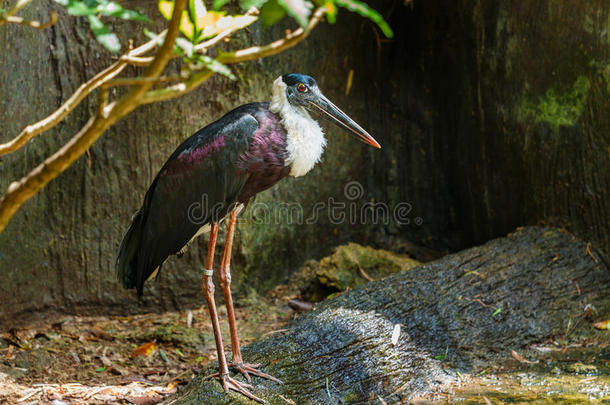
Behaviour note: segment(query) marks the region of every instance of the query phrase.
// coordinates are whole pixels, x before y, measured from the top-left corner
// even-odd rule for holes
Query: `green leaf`
[[[155,41],[158,46],[162,45],[164,40],[164,36],[160,35],[158,35],[155,33],[145,28],[144,27],[143,33],[150,39],[156,40]],[[133,347],[137,347],[137,345],[133,344],[132,345]]]
[[[170,20],[173,12],[174,2],[172,1],[164,0],[160,0],[158,3],[158,9],[165,19]]]
[[[335,0],[335,3],[339,6],[346,8],[351,11],[355,12],[377,24],[386,37],[391,38],[393,37],[393,33],[390,27],[380,14],[365,3],[358,0]]]
[[[90,7],[82,1],[74,0],[54,0],[59,4],[65,7],[67,11],[70,15],[77,16],[82,16],[93,15],[97,13],[95,7]]]
[[[151,21],[148,17],[134,10],[124,9],[120,4],[110,1],[112,2],[104,2],[96,7],[96,10],[101,14],[105,16],[110,16],[118,18],[125,20],[144,21]]]
[[[337,8],[335,5],[333,0],[327,0],[324,5],[325,9],[325,13],[327,17],[327,20],[329,24],[333,24],[336,22]]]
[[[191,22],[195,28],[195,35],[194,33],[193,38],[197,37],[199,33],[198,20],[202,18],[207,14],[207,10],[205,6],[201,0],[189,0],[189,17]]]
[[[109,16],[119,18],[126,20],[149,21],[148,17],[136,11],[124,8],[119,4],[117,2],[105,0],[89,0],[85,1],[81,0],[54,0],[59,4],[65,7],[70,15],[79,16],[98,15]]]
[[[99,367],[94,371],[98,372],[102,372],[105,371],[105,367]]]
[[[204,55],[196,54],[194,57],[195,61],[204,67],[214,72],[222,75],[231,79],[232,80],[236,80],[236,78],[229,68],[229,67],[208,56]]]
[[[196,40],[196,28],[191,19],[189,13],[185,10],[182,11],[180,26],[180,31],[188,38],[193,42]],[[166,20],[171,20],[173,14],[174,2],[166,0],[160,0],[158,3],[158,8],[160,12]]]
[[[448,353],[448,346],[446,346],[446,349],[443,355],[441,355],[435,356],[435,359],[443,361],[441,360],[443,360],[447,357]]]
[[[239,3],[242,10],[246,11],[250,9],[252,7],[254,7],[260,10],[260,8],[269,0],[240,0]]]
[[[500,314],[501,310],[502,312],[502,307],[500,306],[493,312],[492,317],[495,317],[496,315]]]
[[[183,38],[177,38],[175,44],[175,50],[178,55],[185,57],[187,61],[191,59],[193,55],[194,46],[192,42]]]
[[[301,27],[307,27],[309,15],[311,14],[311,10],[313,6],[310,2],[303,0],[277,0],[278,4],[293,18],[294,18]]]
[[[217,11],[219,10],[225,5],[231,1],[229,0],[213,0],[212,9]]]
[[[265,27],[268,27],[276,23],[282,19],[286,14],[285,9],[279,5],[277,0],[268,0],[263,6],[260,11],[260,17],[262,22]]]
[[[163,360],[164,361],[168,364],[170,364],[170,362],[167,356],[164,352],[163,350],[159,349],[159,352],[160,356]]]
[[[118,37],[112,32],[103,24],[99,18],[94,15],[87,16],[91,29],[95,36],[98,42],[111,52],[116,53],[120,50],[121,46]]]

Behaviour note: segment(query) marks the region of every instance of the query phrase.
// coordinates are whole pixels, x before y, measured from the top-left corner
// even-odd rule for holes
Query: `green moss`
[[[387,251],[359,245],[354,243],[350,243],[336,248],[332,255],[321,260],[316,275],[318,281],[323,285],[342,291],[348,288],[354,288],[367,282],[369,278],[376,280],[421,264],[407,256],[397,254]]]
[[[555,131],[561,126],[574,126],[581,115],[586,102],[590,87],[590,80],[584,76],[578,76],[571,89],[563,92],[554,88],[550,89],[535,102],[532,101],[527,98],[522,99],[517,108],[518,117],[522,120],[533,119],[535,123],[545,122],[552,126]]]

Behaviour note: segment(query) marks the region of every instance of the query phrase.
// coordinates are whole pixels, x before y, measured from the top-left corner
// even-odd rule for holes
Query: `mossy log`
[[[520,229],[510,235],[360,287],[316,305],[315,310],[301,316],[283,332],[276,333],[243,349],[244,357],[248,362],[263,364],[261,369],[283,380],[283,386],[257,377],[253,379],[253,392],[271,404],[368,403],[382,398],[388,403],[399,403],[455,380],[456,372],[467,373],[500,356],[510,356],[510,350],[545,340],[550,336],[563,336],[575,323],[590,329],[588,322],[581,322],[584,307],[589,303],[596,308],[598,316],[607,315],[610,307],[610,271],[591,247],[563,231],[549,228],[533,227]],[[173,404],[203,404],[250,403],[247,399],[233,393],[225,394],[218,381],[195,378],[189,386],[167,402]],[[392,333],[398,323],[402,330],[396,345],[392,345]],[[215,370],[211,366],[201,373],[205,376]]]

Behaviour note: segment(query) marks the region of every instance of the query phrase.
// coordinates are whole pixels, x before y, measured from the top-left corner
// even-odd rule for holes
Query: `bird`
[[[230,261],[237,216],[257,194],[271,187],[286,177],[299,177],[308,173],[320,160],[326,145],[325,135],[320,125],[309,113],[318,113],[360,140],[376,148],[382,148],[372,136],[324,96],[313,77],[298,72],[279,76],[273,83],[270,101],[245,104],[232,110],[219,119],[196,132],[179,145],[163,165],[146,192],[142,206],[134,215],[131,223],[120,244],[115,263],[118,281],[126,288],[136,288],[138,297],[142,296],[145,281],[155,277],[169,256],[182,254],[186,246],[201,234],[210,233],[202,281],[202,287],[212,322],[218,359],[218,377],[225,392],[234,391],[258,402],[264,402],[249,391],[253,387],[230,376],[229,368],[239,371],[250,383],[252,375],[282,383],[278,379],[258,369],[259,365],[245,363],[241,354],[230,287],[231,281]],[[214,295],[213,266],[219,223],[228,221],[226,239],[218,273],[227,309],[233,363],[227,364]]]

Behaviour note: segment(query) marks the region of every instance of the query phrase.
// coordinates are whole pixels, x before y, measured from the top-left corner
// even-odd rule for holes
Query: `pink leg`
[[[226,360],[216,307],[214,297],[215,287],[213,281],[213,268],[214,254],[218,230],[218,224],[213,224],[211,229],[210,238],[207,255],[206,266],[202,282],[202,288],[205,295],[213,327],[216,346],[217,350],[219,367],[219,376],[225,391],[232,390],[240,393],[253,400],[263,403],[263,401],[245,389],[253,387],[248,384],[242,383],[230,377]]]
[[[225,245],[219,272],[220,283],[223,290],[227,311],[230,329],[231,344],[233,357],[231,366],[244,375],[249,382],[251,374],[281,383],[279,379],[256,369],[261,365],[255,365],[244,363],[242,358],[236,324],[231,292],[230,287],[231,281],[230,264],[233,240],[235,231],[236,223],[237,211],[233,210],[230,215]]]

